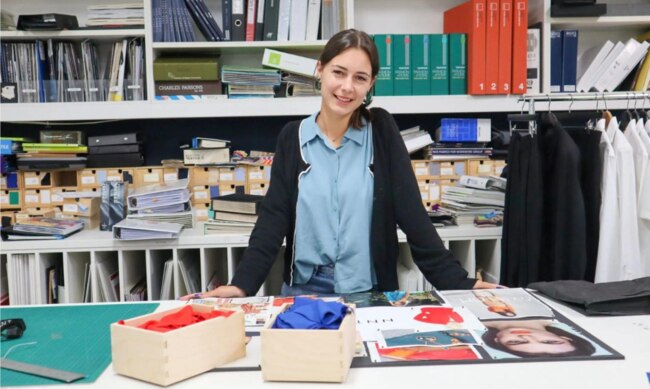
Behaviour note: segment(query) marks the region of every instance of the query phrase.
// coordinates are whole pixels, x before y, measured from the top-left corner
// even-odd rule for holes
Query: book
[[[207,165],[229,163],[230,161],[230,150],[227,146],[222,148],[199,148],[185,149],[183,150],[184,164],[189,165]]]
[[[512,44],[512,74],[511,89],[513,94],[526,94],[527,65],[527,61],[526,57],[527,53],[528,21],[528,0],[513,0]]]
[[[216,211],[215,212],[214,220],[229,221],[242,222],[251,223],[255,223],[257,220],[257,215],[251,214],[239,213]]]
[[[220,80],[219,67],[219,62],[217,58],[213,57],[159,57],[154,60],[153,69],[154,80],[159,81],[216,81]]]
[[[562,36],[561,31],[554,30],[551,31],[550,46],[550,56],[551,54],[550,63],[551,67],[550,72],[550,92],[561,92],[562,78]]]
[[[562,30],[562,61],[561,84],[561,92],[576,92],[576,75],[577,61],[578,39],[578,30]]]
[[[255,39],[256,16],[257,8],[257,0],[246,0],[246,6],[245,19],[246,23],[245,28],[245,41],[254,41]]]
[[[439,142],[489,142],[491,139],[491,120],[489,119],[461,118],[443,118],[441,120],[440,137]]]
[[[633,89],[634,91],[641,92],[647,91],[650,87],[650,51],[646,54],[645,58],[640,66],[639,71],[636,77]]]
[[[192,148],[225,148],[230,145],[230,141],[221,139],[201,137],[193,137],[192,140]]]
[[[307,18],[308,6],[308,0],[295,0],[291,2],[291,6],[289,22],[289,41],[305,41],[306,37]]]
[[[498,92],[501,94],[511,94],[512,68],[512,20],[513,14],[512,10],[513,0],[500,0],[499,9],[499,36],[498,59]],[[529,54],[530,56],[530,46],[535,43],[529,40],[528,44]],[[536,43],[538,48],[540,45],[539,38]],[[539,65],[536,69],[539,71]]]
[[[393,66],[392,68],[393,60],[392,61],[393,44],[392,35],[388,34],[375,34],[373,39],[377,48],[379,59],[379,69],[374,87],[374,94],[377,96],[392,96],[394,92],[393,83]]]
[[[240,194],[236,193],[218,197],[213,199],[211,205],[213,210],[219,211],[253,214],[257,214],[258,211],[264,196],[247,194]]]
[[[412,89],[411,68],[412,64],[411,49],[411,35],[407,34],[395,34],[393,37],[393,57],[392,61],[393,65],[393,94],[397,96],[408,96],[412,94]]]
[[[454,95],[462,95],[467,94],[468,83],[467,76],[467,35],[463,34],[448,34],[449,50],[449,94]]]
[[[540,66],[541,62],[541,48],[540,29],[536,28],[530,28],[528,31],[528,41],[527,64],[527,86],[526,93],[531,94],[538,94],[541,90],[541,84],[540,80],[541,74],[541,70]]]
[[[279,13],[279,0],[266,0],[265,2],[263,34],[263,40],[268,41],[273,41],[277,40],[278,19]]]
[[[21,219],[14,224],[12,228],[16,231],[64,236],[65,236],[83,229],[83,222],[69,219],[65,219],[41,217],[35,217],[33,218]]]
[[[615,45],[611,40],[608,40],[600,46],[595,46],[585,51],[580,57],[577,63],[577,76],[578,80],[577,89],[578,92],[588,92],[592,82],[595,73],[597,69],[604,60]]]
[[[239,233],[248,234],[251,232],[255,225],[254,223],[239,222],[235,221],[217,220],[209,220],[204,223],[204,235],[219,233]]]
[[[485,77],[486,37],[486,0],[468,0],[460,5],[445,11],[443,18],[443,32],[447,34],[457,33],[466,34],[468,42],[467,49],[467,90],[469,94],[485,94],[487,89]]]
[[[499,11],[499,0],[486,0],[486,36],[485,59],[485,74],[486,94],[497,94],[499,91],[498,83],[499,73],[499,48],[500,44],[499,39],[500,38],[499,23],[500,18]]]
[[[177,223],[160,222],[158,221],[127,218],[119,222],[113,226],[113,235],[114,239],[123,240],[138,240],[161,239],[174,239],[178,237],[184,225]]]
[[[283,70],[287,72],[314,78],[317,64],[317,60],[311,58],[265,48],[261,65],[273,68]]]
[[[412,90],[412,95],[431,95],[431,90],[430,51],[430,36],[426,34],[413,34],[411,37],[411,56],[412,64],[411,68]]]
[[[447,34],[429,34],[429,49],[430,57],[429,61],[430,81],[430,94],[435,95],[445,95],[449,94],[449,38]]]

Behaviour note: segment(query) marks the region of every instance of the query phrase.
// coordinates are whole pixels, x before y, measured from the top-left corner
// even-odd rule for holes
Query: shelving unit
[[[177,53],[198,53],[219,55],[223,64],[259,65],[265,47],[316,57],[326,41],[296,42],[184,42],[174,43],[152,42],[151,26],[148,22],[144,29],[88,30],[45,32],[6,31],[0,33],[2,40],[63,39],[81,40],[90,38],[101,41],[133,36],[145,36],[148,100],[139,102],[63,103],[17,104],[0,106],[3,122],[98,120],[124,119],[277,116],[302,116],[310,114],[319,107],[317,99],[307,98],[275,99],[271,101],[231,101],[224,99],[195,102],[154,102],[153,61],[159,55]],[[371,33],[439,33],[442,29],[442,15],[444,11],[462,2],[462,0],[410,0],[397,4],[390,0],[349,0],[347,25]],[[576,28],[584,32],[579,38],[579,53],[608,39],[626,39],[650,28],[650,15],[619,16],[592,18],[550,18],[550,0],[529,0],[529,24],[542,23],[542,94],[550,93],[550,51],[548,41],[551,29]],[[384,107],[394,114],[473,112],[477,113],[516,112],[521,110],[521,104],[517,103],[517,96],[398,96],[400,97],[376,97],[373,105]],[[4,0],[3,7],[15,13],[41,13],[45,11],[77,14],[81,26],[85,23],[87,2],[80,0],[53,3],[40,1]],[[217,20],[221,18],[221,1],[207,0]],[[575,103],[572,110],[589,110],[595,108],[595,104],[588,102]],[[627,102],[617,101],[607,105],[611,109],[624,109]],[[151,21],[151,2],[145,0],[145,19]],[[554,110],[567,110],[569,102],[552,105]],[[535,108],[536,112],[547,110],[546,105],[539,101]],[[109,3],[109,0],[92,0],[92,4]],[[626,2],[629,0],[612,0],[609,2]],[[197,39],[202,39],[197,30]]]
[[[105,43],[125,37],[144,37],[148,101],[66,103],[0,104],[0,118],[1,122],[96,121],[107,120],[295,116],[307,116],[319,108],[320,98],[263,99],[234,100],[222,99],[193,102],[154,101],[153,60],[160,55],[197,53],[219,55],[223,64],[238,64],[259,66],[264,48],[268,47],[316,58],[325,45],[324,41],[300,42],[204,42],[171,43],[152,42],[151,0],[144,0],[146,25],[144,29],[90,30],[46,32],[1,31],[1,40],[61,39],[79,41],[89,38]],[[190,256],[200,264],[201,288],[205,287],[214,272],[222,282],[230,281],[248,243],[247,235],[205,235],[198,229],[185,231],[178,240],[135,243],[114,241],[108,232],[85,231],[61,241],[17,242],[3,242],[0,257],[0,274],[8,274],[14,255],[29,254],[40,267],[54,261],[62,264],[65,289],[64,301],[81,302],[83,294],[83,275],[86,264],[92,265],[91,279],[93,302],[101,299],[95,266],[101,260],[108,260],[120,270],[120,299],[144,274],[147,282],[148,298],[153,301],[160,297],[161,278],[165,261],[171,258],[174,262],[174,297],[180,294],[178,260],[183,256]],[[459,4],[465,0],[349,0],[347,25],[371,33],[441,33],[443,11]],[[650,15],[643,15],[591,18],[550,18],[550,0],[529,0],[529,24],[541,23],[542,37],[542,94],[550,93],[550,31],[554,29],[575,28],[580,30],[579,53],[608,39],[626,39],[648,29],[650,25]],[[397,96],[374,98],[373,106],[383,107],[393,114],[479,113],[518,112],[528,109],[528,105],[518,102],[519,96]],[[439,230],[440,236],[471,275],[482,269],[490,281],[497,281],[500,266],[501,228],[459,227]],[[81,27],[86,23],[86,7],[90,4],[112,4],[113,0],[68,0],[64,1],[32,0],[3,0],[2,7],[17,15],[50,12],[77,15]],[[551,103],[552,110],[591,110],[597,108],[594,101],[562,101]],[[277,293],[281,284],[282,264],[277,261],[261,292]],[[407,272],[415,269],[404,234],[400,234],[400,263]],[[205,0],[219,21],[221,16],[221,0]],[[629,104],[624,100],[607,102],[609,110],[625,109]],[[536,113],[548,110],[549,104],[541,98],[534,101]],[[416,285],[421,289],[429,287],[420,274]],[[15,280],[9,277],[9,289],[15,288]],[[45,295],[35,290],[39,303]],[[36,277],[44,277],[41,271]],[[607,0],[622,2],[630,0]]]
[[[4,271],[7,262],[13,261],[13,256],[26,254],[33,257],[35,268],[44,269],[56,262],[63,268],[64,300],[69,303],[82,303],[84,270],[87,262],[91,265],[91,286],[93,302],[101,302],[100,284],[98,280],[97,262],[106,261],[119,270],[120,300],[125,301],[124,295],[145,275],[149,300],[159,300],[164,261],[174,259],[174,298],[181,296],[179,258],[200,262],[200,284],[203,291],[215,271],[222,284],[230,281],[248,243],[249,236],[242,234],[203,235],[201,229],[184,230],[179,240],[166,240],[135,242],[114,241],[110,232],[82,231],[64,240],[40,241],[37,247],[30,241],[3,242],[0,263]],[[500,267],[501,227],[480,228],[467,226],[438,229],[439,234],[446,245],[472,276],[479,268],[483,270],[489,280],[496,281]],[[282,251],[259,294],[278,294],[282,283]],[[415,269],[404,234],[399,230],[398,235],[401,250],[400,261],[407,269]],[[36,304],[46,303],[46,293],[40,287],[32,301]],[[40,272],[32,278],[37,285],[45,285],[44,272]],[[10,299],[16,288],[16,279],[9,277],[8,282]],[[419,289],[425,288],[427,283],[421,275],[418,284]]]

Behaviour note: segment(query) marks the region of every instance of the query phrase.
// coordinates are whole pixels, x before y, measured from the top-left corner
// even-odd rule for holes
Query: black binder
[[[131,144],[142,143],[143,140],[140,133],[127,133],[125,134],[106,135],[100,136],[96,136],[88,137],[88,147],[99,146],[116,145]]]
[[[246,21],[245,19],[246,15],[245,0],[232,0],[232,18],[231,27],[232,31],[231,40],[234,41],[245,41]]]
[[[71,30],[79,28],[78,24],[77,17],[73,15],[69,15],[52,13],[46,14],[19,15],[16,28],[19,30],[64,30],[66,29]]]

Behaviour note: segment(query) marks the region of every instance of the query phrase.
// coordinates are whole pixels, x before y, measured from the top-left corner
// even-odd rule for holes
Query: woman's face
[[[329,112],[343,116],[349,116],[362,104],[365,97],[372,86],[374,81],[371,75],[371,66],[370,61],[366,53],[360,49],[352,48],[343,52],[334,58],[324,66],[318,65],[318,72],[321,82],[321,93],[323,101],[323,105]]]
[[[518,328],[514,327],[501,330],[496,334],[496,341],[511,350],[526,353],[535,353],[558,354],[570,352],[575,350],[575,348],[569,339],[552,333],[548,331],[528,328]]]

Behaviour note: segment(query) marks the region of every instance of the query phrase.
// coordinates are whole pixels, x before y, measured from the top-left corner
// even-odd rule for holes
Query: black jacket
[[[439,289],[471,289],[476,280],[467,277],[467,273],[444,246],[424,209],[410,159],[393,117],[384,109],[372,108],[373,160],[374,188],[371,233],[371,250],[379,291],[390,291],[399,289],[396,270],[398,253],[397,224],[406,234],[414,260],[429,282]],[[287,124],[279,135],[271,175],[271,183],[260,209],[258,219],[249,241],[249,245],[231,283],[245,291],[247,295],[254,295],[265,280],[285,238],[286,242],[284,273],[284,281],[290,286],[293,262],[294,234],[299,175],[309,167],[301,156],[299,137],[300,119]]]

